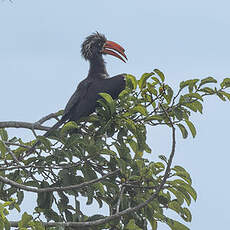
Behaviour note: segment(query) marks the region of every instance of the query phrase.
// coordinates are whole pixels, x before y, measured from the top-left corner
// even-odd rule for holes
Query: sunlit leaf
[[[230,78],[225,78],[221,83],[221,85],[220,83],[221,88],[226,88],[230,87]]]
[[[139,88],[142,89],[146,87],[146,82],[148,79],[149,78],[155,73],[144,73],[141,77],[139,81],[138,82]]]
[[[154,72],[157,73],[157,74],[160,78],[163,83],[165,81],[165,77],[163,73],[164,72],[159,71],[161,70],[155,69],[154,68]]]
[[[113,99],[109,94],[105,93],[99,93],[100,96],[105,99],[109,106],[111,114],[114,114],[116,110],[115,107],[115,103]]]
[[[214,94],[215,92],[212,88],[208,87],[205,87],[198,90],[209,94]]]
[[[182,81],[180,84],[180,89],[182,89],[186,87],[187,86],[193,86],[200,80],[198,79],[191,79],[193,80]]]
[[[202,79],[200,84],[199,87],[205,84],[210,83],[217,83],[217,80],[212,77],[208,77],[203,79]]]
[[[130,90],[135,90],[137,86],[137,82],[136,78],[132,75],[131,74],[127,74],[126,77],[126,86],[128,86],[128,88],[132,89]]]

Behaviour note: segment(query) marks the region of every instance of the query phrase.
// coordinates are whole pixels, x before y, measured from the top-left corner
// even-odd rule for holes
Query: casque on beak
[[[126,62],[126,60],[128,60],[124,52],[125,52],[125,49],[118,44],[112,41],[106,41],[106,42],[103,47],[102,53],[104,54],[108,54],[114,56],[118,58],[124,62]]]

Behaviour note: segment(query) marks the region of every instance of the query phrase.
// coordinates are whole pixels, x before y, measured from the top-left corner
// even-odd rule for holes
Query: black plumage
[[[67,121],[74,121],[76,122],[80,119],[89,115],[94,112],[97,104],[97,100],[100,98],[99,94],[104,92],[110,94],[114,100],[116,99],[121,91],[125,88],[125,74],[121,74],[110,78],[107,72],[104,60],[102,56],[103,54],[107,54],[112,55],[120,59],[125,62],[125,60],[121,57],[123,56],[126,60],[127,58],[124,52],[125,51],[121,46],[114,42],[107,40],[104,35],[97,33],[93,33],[92,35],[88,36],[85,40],[82,45],[81,51],[82,55],[85,59],[89,61],[90,65],[88,76],[84,80],[80,82],[76,90],[69,100],[64,110],[63,116],[60,121],[59,121],[44,134],[45,137],[49,136],[52,131],[58,128]],[[39,141],[28,151],[32,152]],[[118,55],[121,54],[122,56]]]

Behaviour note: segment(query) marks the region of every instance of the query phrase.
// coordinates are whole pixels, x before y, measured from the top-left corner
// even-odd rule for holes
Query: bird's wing
[[[63,118],[65,116],[67,121],[69,119],[69,115],[71,111],[79,102],[81,100],[86,96],[88,89],[89,85],[90,87],[91,82],[86,79],[79,83],[79,84],[76,90],[69,100],[64,110]]]
[[[89,115],[95,111],[95,108],[97,104],[97,100],[100,98],[99,93],[103,93],[103,92],[107,93],[111,95],[113,99],[116,99],[121,91],[126,88],[125,87],[125,76],[124,74],[120,74],[111,78],[105,79],[86,79],[81,82],[77,88],[77,89],[68,102],[64,111],[63,119],[73,121],[78,121],[80,118],[85,117]]]
[[[125,89],[126,82],[125,81],[125,74],[120,74],[110,78],[104,79],[103,84],[103,92],[105,92],[111,95],[112,98],[115,99],[117,98],[121,91]]]
[[[96,106],[96,102],[99,98],[98,92],[97,91],[98,89],[96,85],[97,85],[97,81],[89,79],[86,79],[81,82],[77,88],[77,89],[68,102],[64,111],[64,113],[63,117],[67,120],[73,121],[77,121],[81,118],[89,115],[93,112],[94,112]]]

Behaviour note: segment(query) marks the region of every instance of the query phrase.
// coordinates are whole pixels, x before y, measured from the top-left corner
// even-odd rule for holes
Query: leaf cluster
[[[126,75],[126,89],[121,92],[117,101],[113,100],[110,95],[102,92],[96,112],[78,122],[68,122],[61,129],[56,131],[48,138],[41,136],[37,137],[41,143],[33,154],[27,156],[27,146],[32,146],[35,141],[23,142],[21,138],[15,137],[10,139],[5,129],[0,129],[0,176],[26,186],[39,189],[54,188],[54,191],[42,192],[37,192],[37,201],[33,217],[25,213],[18,225],[21,229],[28,227],[35,229],[45,229],[39,221],[42,213],[48,221],[61,222],[93,222],[113,215],[146,202],[155,192],[157,196],[143,208],[129,213],[119,218],[100,225],[88,227],[85,229],[146,229],[150,223],[152,230],[156,230],[159,222],[164,222],[173,230],[188,229],[185,225],[167,216],[166,210],[170,209],[179,215],[182,221],[190,222],[192,217],[189,207],[192,200],[196,200],[197,195],[192,185],[192,181],[188,172],[181,166],[170,167],[165,183],[164,177],[169,162],[165,155],[159,156],[159,161],[148,160],[144,154],[151,153],[151,149],[147,143],[147,126],[166,126],[170,129],[176,127],[181,133],[183,138],[187,138],[190,130],[192,137],[196,137],[196,129],[190,118],[193,112],[202,113],[204,97],[215,95],[224,101],[230,100],[230,95],[227,91],[230,86],[230,78],[225,78],[217,89],[216,85],[217,81],[212,77],[188,80],[180,83],[179,88],[176,92],[166,83],[164,74],[156,68],[153,72],[143,74],[138,81],[133,75]],[[15,208],[20,211],[20,206],[24,198],[24,191],[18,187],[0,182],[0,198],[3,202],[0,206],[0,229],[8,229],[9,222],[5,217],[8,213],[6,206],[10,209]],[[107,215],[89,214],[83,212],[82,206],[88,205],[90,207],[95,201],[100,208],[108,207]],[[55,188],[61,188],[75,185],[81,185],[81,187],[55,191]],[[164,185],[160,191],[156,193],[163,181]],[[105,177],[103,176],[116,171],[112,176]]]

